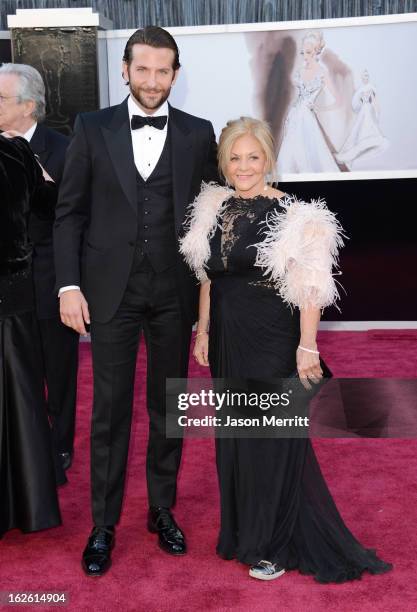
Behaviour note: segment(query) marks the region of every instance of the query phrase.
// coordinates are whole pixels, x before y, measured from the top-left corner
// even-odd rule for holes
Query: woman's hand
[[[23,134],[15,130],[9,130],[8,131],[4,131],[1,135],[9,139],[11,139],[17,137],[22,137],[23,139],[24,135]],[[36,154],[35,156],[36,160],[42,171],[43,175],[43,177],[45,181],[54,182],[53,178],[51,177],[42,165],[39,160]]]
[[[317,385],[323,374],[320,364],[319,355],[318,353],[311,353],[300,348],[298,348],[296,354],[297,368],[301,382],[306,389],[311,389],[310,381]],[[315,348],[310,350],[316,350]]]
[[[199,365],[205,367],[209,366],[208,357],[208,339],[209,337],[207,332],[197,332],[196,338],[193,351],[193,355]]]
[[[55,182],[51,176],[48,173],[39,161],[37,158],[38,165],[40,166],[40,167],[42,171],[44,180],[50,182],[54,183]]]
[[[15,137],[23,137],[25,136],[21,133],[15,130],[9,130],[2,132],[1,135],[6,138],[11,139]]]

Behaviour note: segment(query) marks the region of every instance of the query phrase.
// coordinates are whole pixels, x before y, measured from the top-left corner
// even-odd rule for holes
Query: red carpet
[[[92,394],[89,344],[83,343],[81,347],[81,365],[75,462],[69,473],[69,484],[62,488],[60,495],[64,525],[59,528],[25,536],[16,531],[8,533],[0,543],[0,591],[66,591],[70,600],[68,610],[171,612],[188,610],[235,611],[351,611],[415,612],[417,608],[416,566],[417,548],[417,442],[410,440],[318,440],[315,445],[322,468],[342,515],[350,528],[363,544],[376,548],[381,557],[394,564],[394,572],[380,576],[364,576],[361,581],[340,585],[319,585],[310,578],[291,571],[272,583],[262,583],[249,578],[246,567],[235,562],[218,559],[214,553],[218,521],[218,499],[212,440],[187,440],[184,450],[176,517],[188,536],[189,554],[182,558],[171,558],[157,548],[154,537],[145,530],[146,498],[144,463],[147,423],[143,400],[143,354],[138,365],[138,390],[130,453],[128,480],[123,517],[117,532],[117,544],[113,556],[113,567],[106,577],[95,579],[84,577],[80,567],[80,556],[90,529],[89,488],[89,422]],[[389,377],[409,378],[417,376],[417,331],[321,332],[320,349],[336,376]],[[208,374],[192,365],[190,376]],[[19,609],[44,610],[51,608],[32,606]]]

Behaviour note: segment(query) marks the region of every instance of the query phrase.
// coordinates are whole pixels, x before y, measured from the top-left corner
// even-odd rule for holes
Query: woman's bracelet
[[[320,354],[319,351],[306,348],[300,345],[299,344],[298,348],[306,352],[319,355]]]
[[[201,335],[206,334],[208,334],[208,331],[200,331],[202,332],[198,332],[195,336],[196,338]]]

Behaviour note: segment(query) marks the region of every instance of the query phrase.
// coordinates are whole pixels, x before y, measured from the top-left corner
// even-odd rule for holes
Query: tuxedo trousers
[[[182,448],[182,439],[167,439],[165,435],[166,378],[185,378],[187,373],[192,324],[183,317],[176,279],[175,268],[170,268],[158,273],[154,272],[147,258],[137,251],[126,290],[121,303],[114,317],[107,323],[91,321],[91,333],[94,385],[94,394],[91,439],[91,476],[93,521],[96,526],[113,525],[118,522],[122,506],[133,407],[136,363],[140,337],[143,330],[147,352],[147,407],[149,418],[149,434],[146,465],[146,471],[149,505],[171,507],[175,504],[177,475],[180,463]]]

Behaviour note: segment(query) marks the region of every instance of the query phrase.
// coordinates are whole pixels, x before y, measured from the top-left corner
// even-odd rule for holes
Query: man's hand
[[[60,312],[61,320],[64,324],[73,329],[83,336],[87,336],[87,332],[85,328],[85,323],[90,324],[90,320],[88,304],[81,291],[79,290],[69,290],[62,293],[60,297]]]

